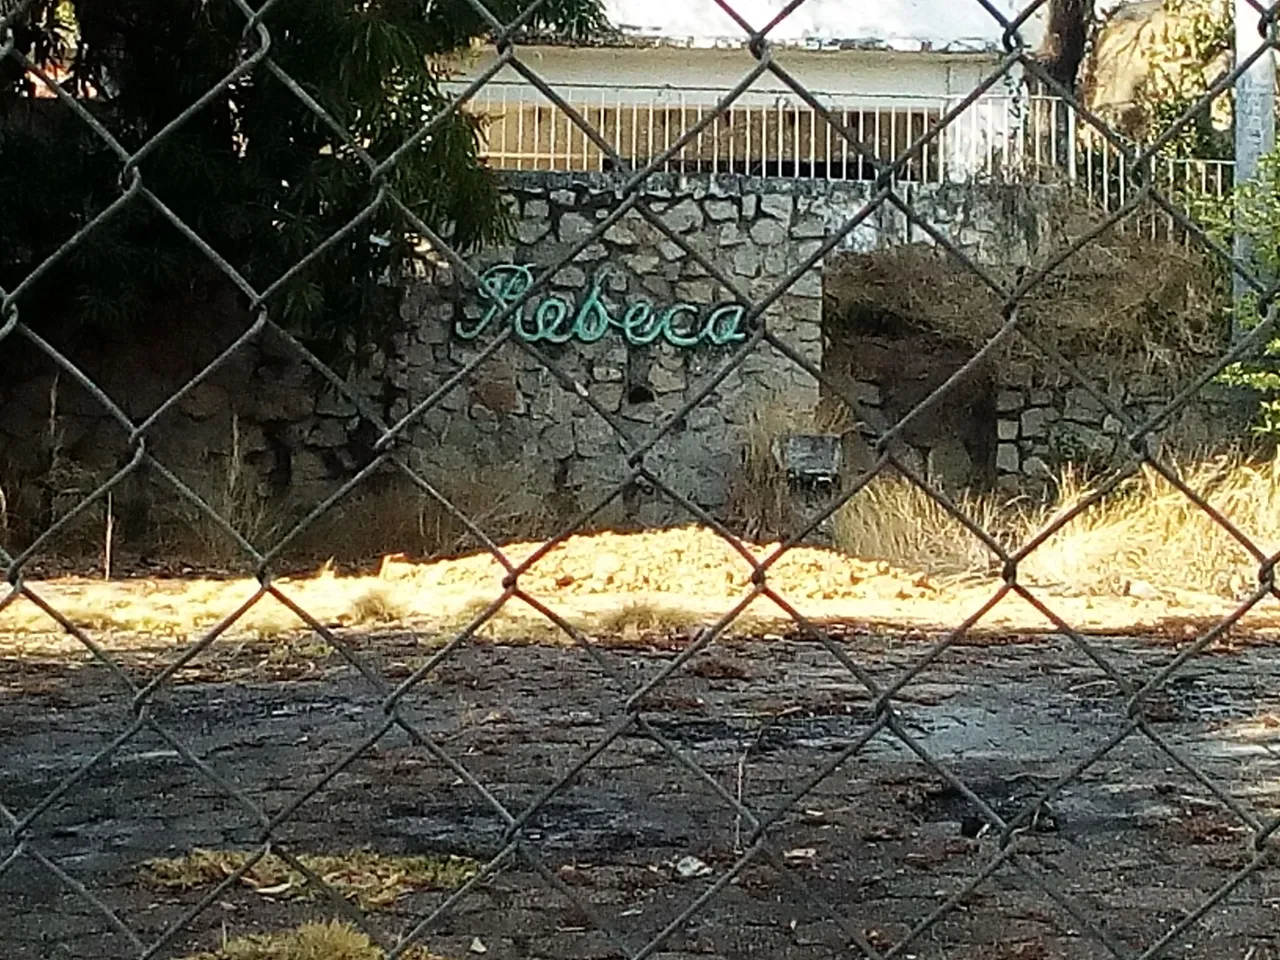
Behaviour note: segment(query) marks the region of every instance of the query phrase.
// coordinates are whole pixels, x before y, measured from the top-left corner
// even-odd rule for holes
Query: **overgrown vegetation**
[[[463,250],[505,235],[508,225],[495,176],[477,160],[478,119],[458,110],[417,141],[419,128],[448,105],[447,59],[487,34],[488,26],[466,0],[407,0],[370,4],[346,0],[281,0],[265,14],[270,59],[336,122],[340,135],[263,62],[250,72],[239,69],[268,51],[235,3],[199,0],[33,0],[13,25],[17,51],[64,78],[63,87],[130,153],[147,148],[127,171],[119,154],[12,57],[0,61],[0,284],[9,290],[139,181],[257,289],[263,291],[361,214],[362,222],[280,286],[266,302],[271,314],[328,361],[347,367],[369,356],[396,323],[399,273],[420,235],[412,220],[380,197],[365,157],[380,162],[397,153],[385,181],[410,212]],[[19,303],[25,322],[60,344],[83,344],[153,316],[158,305],[205,297],[230,280],[148,200],[136,195],[26,292]],[[598,0],[552,0],[539,6],[528,30],[578,38],[601,33],[607,26]],[[506,23],[525,7],[523,0],[494,0],[488,8]],[[174,129],[168,126],[210,90],[212,98]]]
[[[1234,41],[1231,0],[1164,0],[1160,5],[1141,10],[1115,10],[1096,27],[1092,51],[1083,81],[1086,104],[1122,134],[1136,141],[1153,141],[1200,101],[1213,84],[1230,70]],[[1164,146],[1163,157],[1230,160],[1233,94],[1229,90],[1202,109]],[[1097,141],[1098,135],[1086,127],[1086,136]]]
[[[1086,246],[1018,302],[1024,328],[1041,343],[1072,359],[1087,358],[1093,375],[1159,376],[1167,383],[1178,383],[1223,352],[1226,342],[1224,280],[1209,258],[1179,245],[1125,233],[1108,233]],[[1001,298],[978,277],[942,250],[915,243],[860,255],[842,255],[829,265],[825,274],[825,318],[830,329],[858,333],[857,316],[894,317],[904,331],[916,330],[978,351],[994,337],[1004,322]],[[995,382],[1011,387],[1038,386],[1064,374],[1023,336],[1008,339],[988,365]],[[1072,202],[1063,205],[1048,250],[1088,229],[1087,214]],[[1015,269],[989,268],[987,272],[1011,287],[1015,284]]]

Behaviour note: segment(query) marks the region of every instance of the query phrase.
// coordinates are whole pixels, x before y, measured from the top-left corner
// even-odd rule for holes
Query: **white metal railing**
[[[996,179],[1023,181],[1056,178],[1077,184],[1093,202],[1110,211],[1121,207],[1136,183],[1121,152],[1077,118],[1071,105],[1053,96],[991,95],[971,104],[907,161],[899,176],[900,181],[927,183]],[[769,177],[863,181],[873,179],[875,171],[823,116],[791,92],[747,92],[659,168],[665,172],[741,173]],[[467,105],[470,111],[484,117],[484,153],[491,166],[502,169],[580,171],[608,169],[604,152],[534,87],[518,82],[492,81]],[[642,166],[667,151],[709,114],[726,91],[722,89],[559,84],[555,88],[626,161]],[[894,160],[958,106],[960,99],[895,96],[858,97],[814,91],[878,161]],[[1224,196],[1232,185],[1233,162],[1163,158],[1154,165],[1155,186],[1164,191]]]

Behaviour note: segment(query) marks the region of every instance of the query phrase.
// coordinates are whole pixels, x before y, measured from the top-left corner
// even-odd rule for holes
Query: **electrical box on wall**
[[[798,486],[815,487],[837,485],[840,477],[842,448],[839,436],[834,434],[793,434],[779,439],[774,446],[775,458],[791,483]]]

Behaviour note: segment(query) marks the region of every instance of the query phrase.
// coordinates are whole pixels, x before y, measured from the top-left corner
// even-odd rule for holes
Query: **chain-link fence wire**
[[[413,947],[478,886],[519,860],[578,908],[622,955],[637,960],[654,954],[751,864],[769,864],[803,898],[833,920],[864,957],[901,956],[1006,865],[1059,906],[1094,941],[1116,957],[1160,957],[1274,856],[1279,819],[1264,819],[1246,807],[1151,726],[1145,706],[1189,662],[1269,596],[1277,597],[1276,555],[1266,553],[1156,455],[1151,438],[1210,381],[1274,335],[1276,286],[1219,244],[1149,177],[1160,149],[1277,42],[1276,12],[1252,0],[1265,44],[1216,83],[1154,142],[1136,145],[1121,137],[1046,71],[1026,43],[1022,31],[1048,0],[1031,1],[1016,17],[1007,17],[989,0],[976,0],[1002,29],[1003,52],[996,67],[938,123],[885,162],[775,58],[770,33],[806,0],[793,0],[764,26],[749,23],[725,0],[716,3],[742,30],[752,63],[738,84],[667,149],[637,169],[523,59],[516,38],[543,3],[535,0],[511,23],[503,23],[479,0],[467,0],[492,30],[497,57],[409,140],[385,157],[375,157],[271,57],[271,0],[254,9],[246,0],[230,0],[244,15],[245,56],[235,68],[137,150],[130,151],[72,95],[15,47],[11,27],[32,2],[17,0],[0,13],[0,57],[19,62],[105,143],[121,162],[120,195],[0,299],[0,341],[24,338],[80,384],[126,432],[132,456],[124,466],[15,556],[0,548],[9,584],[0,611],[22,598],[40,608],[108,670],[130,705],[133,722],[28,811],[0,807],[10,849],[0,862],[0,877],[22,860],[38,863],[95,910],[140,958],[158,956],[267,854],[279,855],[333,906],[395,959]],[[482,281],[466,259],[397,196],[389,176],[402,157],[449,120],[503,69],[511,69],[550,100],[620,173],[614,208],[493,318],[500,334],[400,419],[390,422],[275,321],[267,304],[275,292],[385,207],[394,210],[473,287]],[[892,208],[1001,298],[1003,323],[969,362],[890,428],[878,434],[862,426],[877,456],[871,468],[761,560],[723,523],[673,488],[647,460],[657,445],[755,351],[771,347],[856,411],[861,404],[771,329],[766,314],[793,285],[881,208]],[[614,683],[635,686],[580,630],[523,587],[520,578],[638,480],[646,482],[725,540],[751,569],[750,591],[630,695],[605,737],[523,809],[513,809],[405,714],[406,698],[513,600],[523,601],[560,628]],[[1057,269],[1145,204],[1157,206],[1225,264],[1260,298],[1261,323],[1145,420],[1137,421],[1083,371],[1021,323],[1020,304]],[[639,440],[535,343],[514,336],[511,320],[554,276],[626,215],[641,216],[744,306],[747,336],[684,403]],[[1127,723],[1012,816],[1002,816],[906,728],[894,697],[955,645],[995,606],[1013,594],[1032,606],[1124,692]],[[898,188],[898,173],[985,93],[1016,70],[1072,105],[1084,122],[1124,157],[1138,187],[1123,206],[1047,258],[1004,284],[913,209]],[[365,168],[376,193],[364,209],[272,283],[259,289],[148,189],[139,164],[168,137],[240,78],[269,74],[330,128]],[[229,347],[145,419],[136,422],[70,360],[24,322],[18,304],[27,291],[105,222],[135,202],[148,204],[186,237],[249,299],[255,320]],[[1103,647],[1081,635],[1018,577],[1024,559],[1144,466],[1155,471],[1230,534],[1257,563],[1257,586],[1235,609],[1145,680],[1128,677]],[[1024,835],[1043,806],[1136,734],[1145,739],[1226,807],[1252,834],[1252,858],[1140,954],[1118,941],[1022,849]],[[757,298],[664,221],[643,193],[648,179],[766,76],[776,80],[816,112],[876,173],[867,202],[765,295]],[[500,594],[408,677],[393,686],[350,642],[316,619],[273,581],[273,570],[297,538],[378,470],[396,469],[464,526],[506,571]],[[153,704],[174,678],[267,596],[282,604],[334,649],[378,693],[383,715],[375,731],[274,816],[199,756],[154,716]],[[282,340],[379,432],[372,460],[272,544],[253,544],[148,450],[148,433],[161,418],[251,342],[269,334]],[[607,423],[625,451],[627,474],[603,497],[519,563],[410,463],[404,454],[408,430],[508,342],[531,356]],[[1022,338],[1066,374],[1124,427],[1129,466],[1012,550],[894,451],[896,440],[987,359],[1014,338]],[[144,468],[161,479],[234,541],[256,568],[258,589],[143,686],[86,631],[24,580],[24,569],[75,520]],[[850,651],[770,585],[769,573],[784,556],[878,477],[891,470],[910,481],[981,541],[1002,566],[1002,585],[982,607],[925,651],[890,683],[878,682]],[[753,809],[648,721],[643,702],[719,639],[752,602],[772,601],[867,689],[873,720],[859,736],[801,782],[773,809]],[[1000,841],[991,861],[889,948],[882,948],[788,863],[769,832],[811,792],[877,737],[892,737],[974,806]],[[526,837],[526,825],[623,734],[639,731],[748,827],[742,856],[646,943],[632,943],[549,866]],[[153,731],[213,788],[239,806],[259,830],[257,851],[152,942],[144,943],[100,897],[46,854],[34,838],[41,818],[142,731]],[[469,786],[506,827],[502,847],[477,874],[402,936],[389,938],[278,838],[279,829],[396,728]]]

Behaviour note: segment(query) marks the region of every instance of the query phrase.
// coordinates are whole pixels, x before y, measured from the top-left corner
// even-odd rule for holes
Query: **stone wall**
[[[649,440],[659,426],[709,385],[750,332],[732,293],[638,212],[630,211],[583,251],[518,316],[516,336],[487,358],[415,426],[411,434],[412,459],[427,477],[481,476],[514,467],[531,510],[552,503],[560,514],[582,512],[598,504],[628,473],[626,452],[615,425],[632,448]],[[746,193],[733,184],[670,180],[651,184],[645,199],[655,214],[752,297],[763,297],[816,249],[825,230],[805,199],[786,193]],[[740,467],[752,413],[776,404],[803,415],[817,407],[817,381],[766,343],[751,353],[656,444],[646,462],[675,494],[712,513],[724,510]],[[409,324],[393,380],[405,390],[404,409],[413,408],[482,354],[499,334],[495,297],[478,296],[442,265],[410,286],[404,311]],[[526,286],[533,272],[565,255],[621,202],[607,179],[548,175],[511,178],[509,196],[516,218],[515,245],[483,251],[469,263],[513,293]],[[768,328],[816,368],[821,364],[821,277],[814,268],[766,313]],[[693,519],[668,496],[642,480],[606,509],[600,519],[653,523]],[[557,365],[568,384],[543,367],[535,350]],[[588,396],[615,420],[612,426],[587,401]]]
[[[696,306],[698,324],[734,296],[639,214],[631,212],[554,277],[551,293],[571,316],[599,302],[612,324],[597,342],[553,344],[542,338],[533,306],[521,314],[523,326],[573,383],[569,389],[517,343],[507,343],[424,417],[411,434],[412,458],[427,477],[457,477],[520,463],[520,495],[533,510],[551,503],[558,514],[589,509],[627,474],[626,457],[614,431],[582,397],[583,390],[603,406],[633,445],[644,442],[658,422],[693,398],[731,355],[733,343],[675,346],[666,337],[641,347],[628,342],[621,324],[629,306],[644,298],[660,309],[680,302]],[[650,208],[754,298],[762,297],[859,211],[872,195],[868,184],[697,177],[652,177],[644,194]],[[818,382],[766,344],[755,351],[657,445],[647,461],[676,494],[722,516],[741,468],[753,414],[802,425],[820,402]],[[480,354],[498,331],[483,321],[494,302],[469,293],[450,269],[438,268],[410,285],[404,310],[409,329],[392,364],[394,385],[404,395],[397,412],[413,409]],[[514,246],[485,251],[469,261],[478,272],[515,264],[546,265],[561,256],[618,206],[622,177],[524,173],[506,179],[516,223]],[[1046,188],[903,184],[899,192],[921,215],[977,260],[1025,258],[1044,230],[1037,217]],[[823,367],[820,269],[813,269],[767,313],[769,329],[817,368]],[[925,234],[892,204],[883,204],[842,238],[838,249],[864,251],[922,239]],[[602,515],[609,520],[657,523],[690,518],[671,499],[642,483],[633,485]],[[518,285],[528,280],[508,270],[490,276]]]
[[[597,523],[659,524],[693,519],[679,498],[721,517],[730,512],[757,419],[802,429],[822,400],[818,381],[766,343],[726,373],[724,365],[750,331],[729,290],[633,210],[586,247],[519,316],[519,334],[478,362],[500,331],[492,316],[495,292],[512,292],[540,267],[554,262],[619,207],[621,178],[603,174],[510,174],[505,185],[515,222],[515,242],[468,259],[495,284],[487,297],[438,262],[406,281],[402,327],[353,387],[387,420],[398,420],[475,363],[405,434],[405,457],[430,482],[470,512],[503,504],[506,516],[545,513],[564,519],[598,507],[628,473],[627,450],[649,441],[658,425],[708,388],[710,393],[653,446],[645,461],[675,498],[641,477],[594,515]],[[314,506],[374,457],[375,430],[283,346],[255,342],[166,414],[148,435],[148,450],[195,485],[215,489],[239,459],[262,486],[300,509]],[[763,297],[862,208],[871,195],[867,184],[664,176],[649,181],[644,199],[689,245],[725,272],[752,298]],[[921,463],[970,480],[1041,476],[1057,455],[1114,447],[1112,426],[1073,392],[1002,392],[991,378],[924,416],[904,439]],[[56,383],[51,364],[32,379],[0,384],[0,483],[21,487],[27,479],[68,491],[69,503],[128,459],[130,451],[122,428],[64,373]],[[822,275],[815,267],[767,311],[768,329],[808,362],[858,394],[871,425],[893,422],[968,358],[945,344],[838,342],[822,328]],[[158,305],[149,327],[133,341],[101,344],[74,359],[135,421],[145,418],[251,323],[234,299],[218,293],[184,304]],[[1051,186],[901,185],[897,192],[924,219],[977,262],[1009,264],[1032,260],[1045,243],[1054,196]],[[840,241],[839,250],[864,252],[928,239],[894,204],[882,204]],[[1157,397],[1137,381],[1123,402],[1149,407]],[[565,382],[542,367],[533,350],[553,361]]]
[[[1053,389],[1001,389],[996,396],[998,446],[996,450],[997,484],[1008,489],[1035,489],[1068,462],[1111,465],[1129,459],[1125,425],[1086,390],[1077,385],[1064,384]],[[1209,388],[1177,412],[1152,435],[1156,443],[1175,454],[1204,447],[1220,439],[1248,434],[1248,408],[1233,391]],[[1151,376],[1131,375],[1127,378],[1104,382],[1108,399],[1137,426],[1166,408],[1171,397],[1168,384]]]

